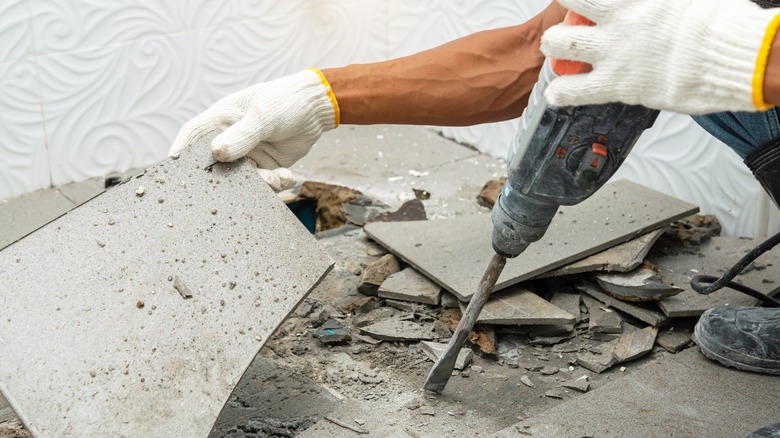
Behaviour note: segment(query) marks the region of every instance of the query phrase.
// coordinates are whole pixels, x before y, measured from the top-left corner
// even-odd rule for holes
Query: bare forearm
[[[378,63],[352,65],[341,68],[323,70],[339,103],[342,124],[370,124],[381,123],[404,124],[428,124],[457,126],[505,120],[519,116],[524,109],[544,58],[539,51],[539,41],[544,30],[562,20],[566,11],[554,1],[546,10],[522,25],[476,33],[430,50],[406,57]]]
[[[767,102],[774,105],[780,105],[780,32],[775,37],[767,62],[767,66],[765,74],[764,89],[764,97]]]

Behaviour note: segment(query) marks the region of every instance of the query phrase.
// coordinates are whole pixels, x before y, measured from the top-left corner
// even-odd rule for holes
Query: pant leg
[[[730,147],[743,159],[755,149],[760,146],[780,137],[780,113],[776,107],[764,112],[737,112],[733,113],[727,112],[710,114],[692,117],[696,122],[712,135]]]

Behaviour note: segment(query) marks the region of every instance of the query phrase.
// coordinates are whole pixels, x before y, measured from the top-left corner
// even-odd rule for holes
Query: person
[[[504,120],[520,116],[546,57],[591,63],[593,70],[587,73],[556,78],[549,85],[544,98],[553,106],[596,104],[616,101],[694,115],[696,122],[739,154],[775,202],[780,201],[780,115],[773,105],[780,104],[780,37],[776,36],[780,21],[780,0],[558,0],[524,24],[476,33],[427,51],[389,61],[322,70],[313,69],[254,86],[224,98],[183,126],[170,152],[175,153],[214,129],[225,129],[211,142],[215,158],[224,162],[246,157],[257,166],[261,175],[276,191],[294,184],[294,177],[286,168],[305,155],[322,133],[343,124],[367,124],[384,123],[458,126]],[[723,307],[708,310],[697,324],[695,336],[703,354],[734,368],[780,375],[780,309]],[[569,9],[594,22],[593,26],[568,26],[560,23]]]

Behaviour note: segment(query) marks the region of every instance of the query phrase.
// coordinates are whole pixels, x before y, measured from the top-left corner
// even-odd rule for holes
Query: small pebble
[[[141,186],[139,186],[135,192],[138,197],[142,197],[145,193],[145,188],[142,184]]]
[[[171,228],[173,227],[173,224],[169,222],[167,225],[170,229]]]
[[[145,304],[144,303],[143,301],[139,301],[136,303],[136,307],[140,309],[141,308],[143,308]]]

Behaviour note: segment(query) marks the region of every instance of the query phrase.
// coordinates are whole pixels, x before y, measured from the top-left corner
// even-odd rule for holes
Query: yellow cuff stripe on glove
[[[315,68],[308,69],[316,73],[320,78],[322,83],[328,91],[328,96],[333,106],[335,115],[335,124],[334,129],[338,127],[340,123],[340,111],[338,102],[334,93],[331,86],[321,71]]]
[[[753,81],[753,100],[757,110],[762,111],[766,111],[774,106],[765,101],[764,96],[764,83],[769,54],[779,27],[780,27],[780,14],[777,14],[769,24],[758,55]]]

